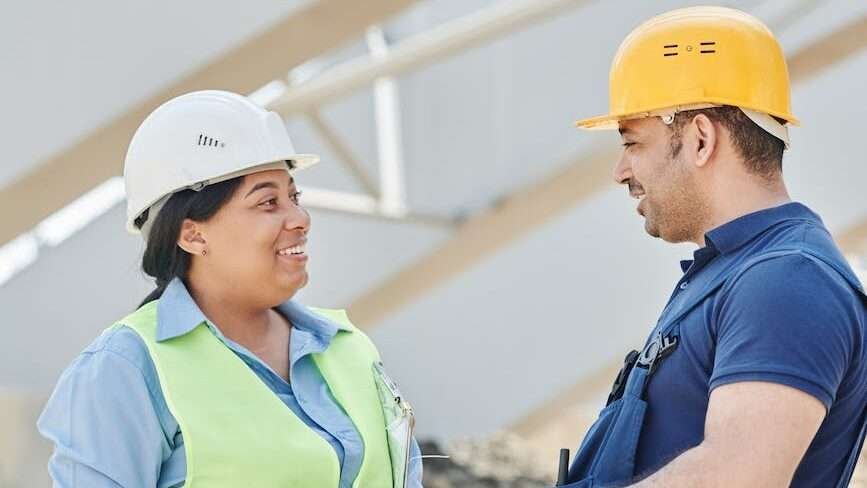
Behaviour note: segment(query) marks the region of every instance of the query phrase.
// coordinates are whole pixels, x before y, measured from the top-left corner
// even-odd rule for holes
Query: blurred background
[[[310,305],[348,308],[351,318],[374,338],[389,369],[415,407],[426,454],[450,454],[453,459],[428,461],[427,486],[541,486],[553,478],[558,448],[575,448],[601,405],[624,353],[642,343],[680,274],[679,259],[690,257],[694,246],[666,244],[646,236],[632,200],[609,177],[619,149],[616,133],[580,132],[571,126],[574,119],[606,112],[609,64],[623,36],[649,16],[694,2],[605,0],[302,0],[75,2],[37,0],[6,5],[0,19],[0,131],[3,151],[0,184],[0,488],[50,486],[45,467],[52,448],[36,434],[35,422],[62,369],[103,329],[132,310],[154,286],[139,269],[142,242],[124,231],[123,157],[131,135],[146,114],[173,95],[214,87],[243,93],[283,115],[298,150],[322,154],[323,163],[297,176],[313,221],[309,247],[311,280],[299,299]],[[789,60],[794,110],[804,125],[793,130],[783,166],[792,196],[818,211],[862,276],[867,262],[867,166],[862,145],[867,103],[867,3],[848,0],[722,1],[758,16],[774,30]]]

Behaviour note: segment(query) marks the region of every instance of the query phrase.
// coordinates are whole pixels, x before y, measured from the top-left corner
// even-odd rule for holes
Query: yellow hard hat
[[[659,115],[669,122],[674,113],[685,110],[724,105],[740,107],[750,118],[767,131],[786,141],[785,127],[777,122],[774,116],[797,126],[798,120],[791,112],[789,79],[785,59],[780,46],[769,29],[757,19],[741,11],[722,7],[691,7],[671,11],[650,19],[632,31],[622,43],[612,63],[609,80],[609,114],[577,121],[576,126],[589,129],[617,128],[620,120]]]

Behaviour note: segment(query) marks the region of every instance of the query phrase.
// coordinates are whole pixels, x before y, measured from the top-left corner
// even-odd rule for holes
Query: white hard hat
[[[173,193],[186,189],[200,190],[204,186],[255,172],[273,169],[297,170],[311,166],[320,160],[317,155],[296,153],[282,118],[278,114],[266,110],[242,95],[224,91],[208,90],[181,95],[161,105],[144,120],[132,138],[125,158],[124,175],[127,200],[127,228],[130,232],[147,234],[149,227],[161,207]],[[136,227],[135,222],[145,211],[151,209],[142,230]]]

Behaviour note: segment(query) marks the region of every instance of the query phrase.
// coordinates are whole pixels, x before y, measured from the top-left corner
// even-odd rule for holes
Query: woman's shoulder
[[[37,422],[37,427],[41,435],[55,444],[55,455],[50,463],[52,472],[63,477],[89,476],[87,480],[104,477],[140,481],[160,471],[155,471],[177,445],[178,425],[167,408],[155,371],[144,344],[135,332],[124,326],[115,326],[103,332],[77,356],[61,375]],[[90,487],[94,483],[83,481]]]
[[[104,404],[103,409],[112,405],[123,410],[140,408],[157,414],[163,427],[170,431],[175,424],[163,397],[155,367],[141,338],[135,331],[123,325],[116,325],[104,331],[85,348],[72,362],[62,374],[55,388],[52,400],[57,400],[69,406],[70,402],[97,403]],[[51,410],[51,400],[45,410]],[[116,400],[103,402],[110,397]],[[148,398],[151,405],[147,405]]]
[[[80,357],[93,356],[108,356],[123,360],[141,371],[144,376],[156,371],[145,344],[139,334],[129,327],[122,324],[117,324],[105,330],[82,351]]]
[[[159,408],[164,402],[156,370],[145,344],[139,334],[129,327],[122,324],[117,324],[105,330],[88,345],[68,367],[61,378],[70,377],[88,378],[85,384],[100,385],[118,390],[135,390],[139,384],[145,386],[158,412],[163,409]]]

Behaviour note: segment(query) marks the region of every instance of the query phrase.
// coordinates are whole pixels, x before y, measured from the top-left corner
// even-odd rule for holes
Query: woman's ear
[[[699,167],[703,167],[707,165],[716,151],[719,138],[719,131],[717,126],[704,114],[698,114],[693,118],[693,122],[697,139],[697,143],[695,158],[695,165]]]
[[[177,245],[190,254],[195,255],[207,255],[207,243],[202,235],[200,226],[201,224],[190,219],[185,219],[182,223]]]

